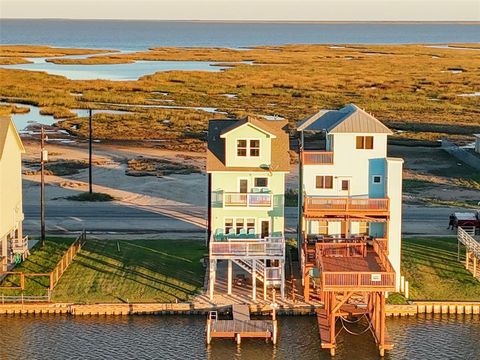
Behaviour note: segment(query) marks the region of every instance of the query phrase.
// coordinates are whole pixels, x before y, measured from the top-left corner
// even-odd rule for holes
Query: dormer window
[[[357,136],[356,139],[356,149],[369,149],[369,150],[373,149],[374,140],[373,136]]]
[[[251,140],[243,139],[238,139],[237,142],[237,156],[240,157],[259,157],[260,155],[260,140],[256,139],[249,139]]]

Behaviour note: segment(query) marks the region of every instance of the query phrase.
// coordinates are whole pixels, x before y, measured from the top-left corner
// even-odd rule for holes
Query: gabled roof
[[[268,170],[260,167],[227,167],[225,163],[225,139],[222,135],[247,123],[252,124],[253,119],[254,127],[263,132],[271,134],[271,159],[270,170],[274,172],[288,172],[290,169],[289,136],[287,132],[288,122],[285,120],[269,120],[248,118],[246,119],[236,119],[210,120],[208,129],[207,166],[207,171],[251,171],[264,172]]]
[[[21,153],[25,153],[25,150],[23,146],[22,142],[14,125],[12,120],[7,116],[0,116],[0,159],[1,161],[6,142],[8,134],[10,127],[12,128],[13,132],[14,135],[20,149]]]
[[[260,120],[250,116],[248,116],[244,118],[237,121],[228,127],[224,129],[221,133],[221,138],[225,138],[226,134],[227,134],[234,130],[246,125],[249,125],[266,134],[273,138],[277,137],[272,133],[272,130],[269,130],[267,126]]]
[[[349,104],[339,110],[322,110],[315,114],[297,123],[297,131],[325,131],[328,133],[375,133],[394,134],[391,130],[373,116],[353,104]]]

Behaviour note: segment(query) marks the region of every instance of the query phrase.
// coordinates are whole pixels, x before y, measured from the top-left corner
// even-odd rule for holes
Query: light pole
[[[89,194],[92,194],[93,190],[92,189],[92,109],[89,109]]]
[[[48,151],[44,147],[46,138],[43,125],[41,128],[41,156],[40,160],[41,170],[41,206],[40,210],[41,224],[41,246],[43,247],[45,244],[45,176],[44,172],[45,168],[44,164],[48,161]]]

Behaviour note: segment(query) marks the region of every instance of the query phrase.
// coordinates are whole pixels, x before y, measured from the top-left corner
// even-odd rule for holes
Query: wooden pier
[[[210,344],[213,338],[230,338],[235,340],[239,345],[242,338],[258,338],[271,339],[274,345],[276,344],[278,331],[277,322],[275,315],[275,309],[272,310],[272,320],[252,320],[250,317],[250,310],[249,305],[239,304],[234,304],[232,307],[232,311],[233,319],[229,320],[219,320],[216,311],[211,311],[208,316],[207,322],[206,335],[207,344]]]

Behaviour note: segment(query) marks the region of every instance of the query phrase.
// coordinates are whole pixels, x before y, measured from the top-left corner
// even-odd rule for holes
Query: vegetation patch
[[[188,300],[202,290],[205,270],[202,261],[203,256],[208,252],[201,241],[191,240],[132,240],[128,241],[100,240],[89,239],[62,277],[53,292],[53,300],[83,303],[110,302],[171,302]]]
[[[180,174],[185,175],[193,173],[200,173],[201,171],[198,167],[191,165],[172,161],[164,159],[156,159],[152,158],[138,157],[138,158],[129,160],[127,169],[125,170],[126,175],[133,176],[155,176],[159,177],[174,174]]]
[[[419,237],[417,238],[404,238],[402,241],[402,272],[410,286],[410,299],[415,300],[434,300],[457,301],[478,301],[480,298],[480,281],[476,280],[469,271],[466,270],[463,262],[465,261],[464,252],[462,248],[460,261],[457,260],[457,240],[452,238],[437,238]]]
[[[65,176],[74,175],[79,173],[79,171],[88,168],[88,162],[83,161],[71,160],[63,160],[59,161],[49,162],[45,164],[45,175]],[[40,172],[40,166],[38,162],[32,162],[24,161],[24,164],[33,170],[25,170],[24,173],[26,175],[38,175]]]
[[[75,201],[88,202],[102,202],[113,201],[117,199],[109,194],[94,192],[92,193],[86,192],[79,194],[70,196],[64,198],[67,200]]]

